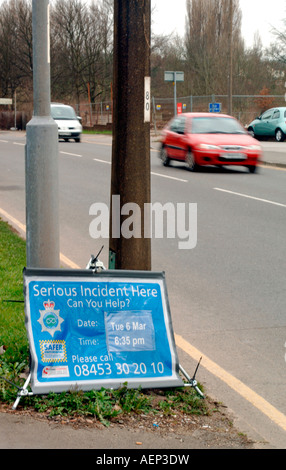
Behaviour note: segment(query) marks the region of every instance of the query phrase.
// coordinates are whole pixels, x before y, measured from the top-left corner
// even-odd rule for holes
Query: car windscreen
[[[73,108],[71,107],[56,106],[52,106],[51,109],[51,114],[54,120],[75,120],[78,118],[77,117]]]
[[[196,134],[215,134],[219,133],[224,134],[244,134],[247,132],[243,128],[239,123],[239,122],[234,119],[225,117],[197,117],[192,119],[191,133]]]

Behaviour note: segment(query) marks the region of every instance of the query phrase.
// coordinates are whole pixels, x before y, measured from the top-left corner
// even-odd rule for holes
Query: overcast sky
[[[281,28],[282,24],[281,19],[286,18],[286,0],[240,0],[240,5],[242,12],[242,33],[247,47],[252,47],[255,32],[258,31],[262,40],[263,46],[267,47],[274,39],[270,32],[272,27]],[[186,4],[186,0],[151,0],[152,9],[155,6],[155,11],[153,15],[153,32],[160,34],[169,34],[174,31],[183,34],[185,29]]]

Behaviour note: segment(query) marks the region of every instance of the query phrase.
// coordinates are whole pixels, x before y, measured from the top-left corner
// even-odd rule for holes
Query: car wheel
[[[74,139],[76,143],[78,143],[82,140],[80,138],[76,138]]]
[[[249,129],[248,127],[248,131],[250,135],[254,138],[256,137],[255,134],[254,130],[251,126]]]
[[[284,141],[286,136],[285,136],[284,132],[280,129],[277,129],[275,133],[275,138],[277,142],[282,142]]]
[[[248,166],[248,169],[250,173],[254,174],[257,170],[257,169],[256,165],[252,165]]]
[[[193,152],[190,150],[188,150],[186,158],[187,168],[189,171],[193,171],[193,172],[197,170],[198,168],[198,166],[195,160],[195,158]]]
[[[168,156],[167,151],[165,147],[163,147],[161,148],[160,157],[164,166],[168,166],[170,162],[170,158]]]

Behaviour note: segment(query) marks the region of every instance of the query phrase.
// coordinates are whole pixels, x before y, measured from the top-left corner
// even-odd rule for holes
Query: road
[[[177,238],[152,239],[152,270],[165,271],[174,329],[180,362],[191,376],[201,355],[202,361],[197,377],[204,385],[208,393],[224,403],[233,411],[236,426],[266,448],[286,448],[286,366],[285,359],[286,323],[285,316],[286,246],[285,242],[286,172],[283,168],[260,167],[258,174],[251,175],[243,168],[220,169],[210,168],[191,174],[179,163],[166,168],[160,164],[155,142],[151,153],[152,173],[152,202],[197,203],[198,229],[196,248],[189,250],[179,250]],[[107,266],[108,240],[93,240],[89,234],[90,217],[89,208],[95,202],[109,204],[111,159],[111,138],[106,136],[84,136],[81,144],[59,143],[61,253],[68,258],[70,267],[85,267],[91,253],[95,254],[104,245],[102,260]],[[0,216],[14,219],[15,226],[25,223],[24,158],[25,135],[21,133],[0,133]],[[285,150],[286,144],[263,143],[268,160],[277,158]],[[51,229],[53,221],[46,221]]]

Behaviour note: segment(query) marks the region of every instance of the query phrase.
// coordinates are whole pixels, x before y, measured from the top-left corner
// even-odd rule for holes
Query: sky
[[[242,35],[245,41],[246,47],[252,47],[255,33],[258,31],[264,47],[268,47],[272,41],[274,43],[274,38],[270,31],[273,27],[283,29],[282,19],[286,17],[286,0],[240,0],[240,7],[242,11]],[[152,17],[154,34],[169,34],[173,32],[183,35],[185,30],[186,0],[151,0],[151,5],[155,10]]]

